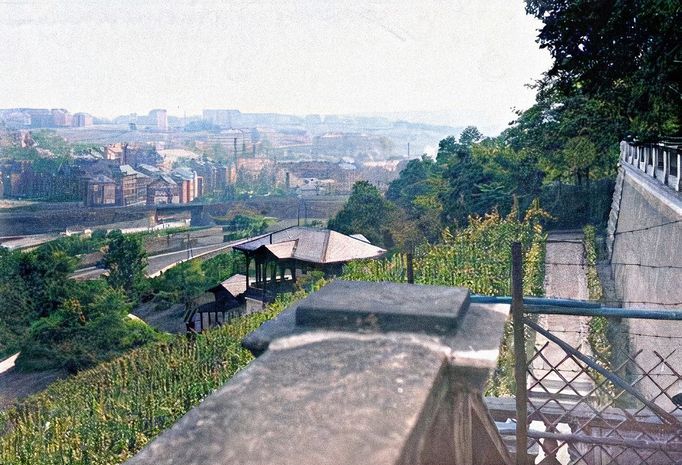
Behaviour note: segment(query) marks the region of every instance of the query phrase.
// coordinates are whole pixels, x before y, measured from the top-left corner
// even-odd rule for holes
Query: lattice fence
[[[628,465],[632,464],[663,465],[682,463],[682,356],[682,330],[677,336],[668,331],[669,337],[658,333],[636,333],[626,320],[611,321],[601,340],[588,330],[591,317],[567,315],[536,315],[524,317],[526,340],[528,415],[528,439],[541,447],[537,463],[601,465],[609,464]],[[657,321],[658,327],[669,330],[672,325],[682,329],[682,321]],[[566,332],[562,327],[579,328]],[[565,324],[571,318],[579,321]]]

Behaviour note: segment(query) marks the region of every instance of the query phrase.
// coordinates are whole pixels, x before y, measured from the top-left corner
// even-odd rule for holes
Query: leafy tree
[[[542,91],[538,93],[536,104],[524,112],[519,112],[519,118],[499,137],[516,150],[526,150],[536,159],[539,167],[550,181],[578,181],[578,173],[570,167],[576,162],[565,158],[572,152],[564,150],[568,141],[578,137],[594,146],[597,154],[589,159],[580,175],[586,180],[614,176],[618,155],[618,143],[627,133],[627,123],[611,104],[581,96],[566,97],[555,91]]]
[[[74,281],[68,278],[75,268],[76,260],[57,248],[50,244],[46,244],[34,251],[21,254],[17,266],[18,275],[22,280],[29,294],[33,307],[40,316],[47,316],[67,299],[72,292],[75,285]]]
[[[483,165],[485,171],[494,173],[497,181],[501,184],[507,198],[512,195],[519,197],[532,197],[538,195],[544,178],[544,173],[538,165],[538,152],[524,148],[516,150],[502,137],[487,139],[472,147],[473,158]]]
[[[228,253],[223,253],[208,260],[202,262],[201,266],[205,277],[205,288],[213,286],[238,273],[245,273],[245,259],[243,254],[235,251]]]
[[[547,48],[555,62],[539,86],[541,90],[553,89],[565,96],[582,96],[613,105],[622,119],[627,120],[629,132],[642,139],[679,134],[682,129],[682,116],[680,74],[682,70],[682,33],[679,26],[682,21],[682,7],[678,1],[643,0],[603,1],[581,0],[526,0],[526,11],[545,23],[538,37],[541,48]]]
[[[444,186],[438,193],[438,197],[443,207],[441,218],[444,224],[466,225],[470,215],[481,215],[490,211],[502,203],[510,203],[510,195],[496,170],[487,169],[483,159],[474,156],[475,142],[483,137],[475,127],[468,127],[461,134],[459,140],[455,141],[454,137],[449,137],[440,142],[437,157],[437,162],[442,168]]]
[[[25,332],[36,315],[34,306],[30,296],[29,290],[18,272],[22,251],[10,251],[4,248],[0,248],[0,359],[18,350],[18,345]]]
[[[345,234],[363,234],[371,243],[386,247],[392,246],[392,240],[390,234],[390,225],[395,207],[392,203],[383,198],[377,188],[367,181],[359,181],[354,184],[351,195],[341,211],[327,223],[329,228]]]
[[[568,140],[563,150],[563,158],[566,165],[566,170],[575,176],[578,184],[582,184],[583,179],[589,180],[590,167],[592,166],[597,158],[597,151],[595,147],[587,137],[579,136]]]
[[[475,126],[469,126],[464,129],[460,135],[459,140],[459,144],[466,146],[471,146],[475,143],[483,139],[483,135]]]
[[[147,255],[140,238],[136,236],[126,235],[122,234],[120,230],[114,230],[109,233],[108,237],[109,241],[108,248],[103,260],[105,265],[109,269],[109,274],[107,280],[110,285],[115,288],[121,288],[130,296],[138,295],[143,289],[146,283],[144,271],[147,265]]]

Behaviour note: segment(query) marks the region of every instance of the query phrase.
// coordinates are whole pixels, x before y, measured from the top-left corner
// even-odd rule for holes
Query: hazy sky
[[[319,113],[375,113],[434,112],[430,119],[457,125],[471,123],[501,128],[512,119],[511,107],[527,108],[533,101],[533,91],[524,87],[549,67],[549,56],[534,43],[539,23],[525,15],[522,0],[372,1],[288,0],[226,1],[0,0],[0,108],[19,106],[62,107],[108,117],[132,112],[146,113],[153,108],[167,108],[171,114],[198,114],[202,108],[237,108],[244,112]]]

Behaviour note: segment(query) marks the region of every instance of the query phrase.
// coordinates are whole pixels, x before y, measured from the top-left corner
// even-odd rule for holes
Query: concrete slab
[[[462,317],[469,307],[469,289],[441,286],[411,285],[391,283],[358,282],[337,280],[323,288],[300,303],[296,311],[296,324],[302,326],[321,327],[327,329],[358,331],[400,331],[416,333],[445,334],[455,332]]]

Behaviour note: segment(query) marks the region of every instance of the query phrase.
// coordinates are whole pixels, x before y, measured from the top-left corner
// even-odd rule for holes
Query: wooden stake
[[[513,328],[515,364],[516,400],[517,423],[516,430],[516,465],[527,465],[528,461],[527,454],[528,441],[526,376],[527,364],[525,350],[525,344],[523,314],[523,271],[521,243],[516,242],[512,244],[512,299],[511,308]]]

